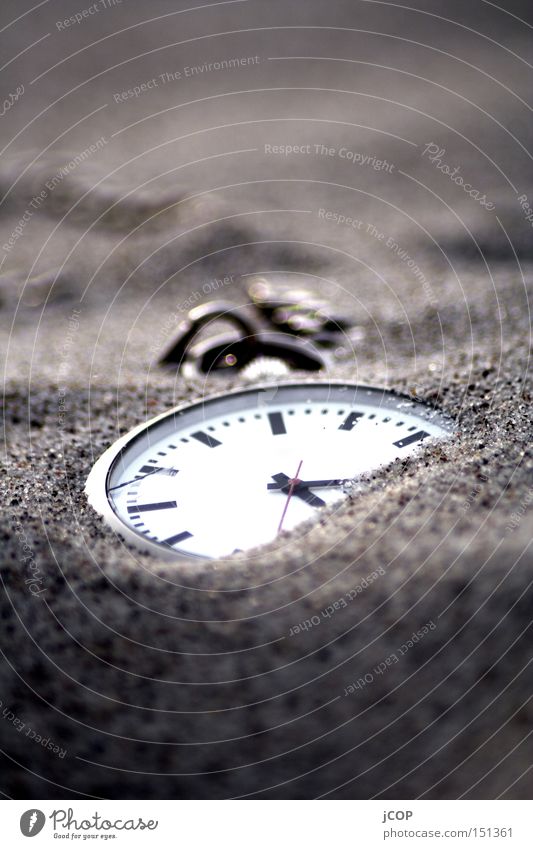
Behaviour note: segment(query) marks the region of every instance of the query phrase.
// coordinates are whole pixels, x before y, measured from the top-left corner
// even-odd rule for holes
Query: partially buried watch
[[[85,486],[89,502],[117,533],[143,549],[167,557],[218,558],[268,542],[321,512],[324,507],[346,498],[351,480],[416,450],[428,439],[450,437],[455,423],[443,413],[410,398],[382,389],[307,378],[299,381],[262,385],[218,394],[173,409],[134,429],[114,443],[95,464]]]
[[[252,383],[245,388],[216,394],[173,409],[140,426],[118,440],[97,461],[86,482],[87,499],[115,531],[139,547],[165,557],[218,558],[258,546],[316,516],[351,493],[358,477],[418,449],[429,438],[446,438],[454,432],[454,421],[428,405],[388,390],[311,377],[290,380],[290,369],[318,373],[331,362],[330,350],[339,351],[349,335],[349,322],[324,301],[313,296],[301,285],[304,275],[293,276],[291,290],[283,289],[275,274],[272,279],[252,277],[248,284],[249,303],[240,309],[230,302],[215,301],[193,308],[178,329],[178,334],[159,359],[160,367],[171,368],[187,377],[237,373]],[[232,328],[205,339],[200,331],[217,328],[223,320]],[[258,382],[267,375],[269,383]]]

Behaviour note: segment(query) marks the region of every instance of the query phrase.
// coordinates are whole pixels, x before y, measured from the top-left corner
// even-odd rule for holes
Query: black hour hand
[[[345,485],[349,479],[320,479],[316,480],[302,480],[297,483],[297,488],[303,487],[304,488],[312,488],[341,487]],[[267,489],[272,490],[278,490],[282,488],[282,484],[278,483],[267,483]],[[278,476],[273,476],[271,477],[275,478]]]
[[[293,496],[299,498],[314,507],[322,507],[326,505],[326,502],[312,493],[307,487],[303,486],[298,482],[293,488]],[[272,479],[277,483],[276,489],[287,494],[290,490],[291,486],[291,479],[286,475],[282,473],[272,475]],[[272,488],[269,483],[269,488]]]

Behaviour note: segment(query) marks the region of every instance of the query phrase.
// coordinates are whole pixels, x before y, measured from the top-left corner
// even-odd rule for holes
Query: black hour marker
[[[145,504],[136,505],[132,507],[128,507],[128,513],[135,513],[151,511],[155,511],[164,509],[175,508],[177,507],[177,501],[167,501],[165,502],[160,502]]]
[[[351,431],[356,424],[360,418],[364,416],[364,413],[358,412],[351,412],[344,421],[338,429]]]
[[[405,447],[413,443],[421,440],[430,435],[426,432],[421,430],[409,436],[399,440],[393,443],[395,447],[401,448]]]
[[[209,447],[215,447],[221,444],[218,440],[202,431],[199,431],[192,434],[191,435],[194,439]]]
[[[194,535],[189,532],[181,532],[167,539],[162,541],[162,544],[169,546],[172,546],[189,538]]]
[[[139,473],[146,474],[158,473],[159,472],[163,470],[163,468],[161,467],[157,467],[144,465],[139,469]]]
[[[281,412],[268,413],[268,417],[272,433],[274,435],[286,434],[286,430],[285,425],[283,420],[283,416]]]

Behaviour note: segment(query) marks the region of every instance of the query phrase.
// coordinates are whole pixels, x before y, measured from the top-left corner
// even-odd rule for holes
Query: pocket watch
[[[426,404],[389,390],[318,378],[286,379],[282,382],[269,382],[215,394],[174,408],[141,425],[119,439],[96,461],[85,487],[89,503],[123,539],[164,558],[219,558],[258,546],[320,514],[322,509],[349,496],[351,483],[360,476],[418,450],[425,439],[450,437],[455,427],[454,420]],[[299,352],[293,337],[289,343],[246,326],[244,336],[216,339],[210,348],[202,341],[198,358],[216,372],[217,366],[235,368],[238,355],[252,372],[263,343],[271,357],[273,348],[291,362]],[[191,325],[204,323],[206,313],[221,318],[219,305],[196,309],[179,336],[188,343],[174,345],[161,361],[177,363],[179,368],[192,367],[186,349],[191,343]],[[296,360],[299,367],[312,355],[309,348]],[[246,354],[252,339],[252,364]]]
[[[264,385],[218,394],[171,410],[139,426],[115,442],[97,461],[87,480],[86,493],[93,508],[128,541],[160,555],[184,555],[216,558],[259,545],[319,514],[321,509],[346,496],[347,484],[358,476],[413,452],[428,437],[444,437],[452,433],[454,423],[443,414],[423,404],[390,391],[340,382],[308,381]]]

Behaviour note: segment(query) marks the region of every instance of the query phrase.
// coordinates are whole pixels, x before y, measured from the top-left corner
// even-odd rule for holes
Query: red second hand
[[[298,467],[295,477],[289,481],[290,485],[289,491],[287,497],[284,507],[282,515],[279,523],[277,532],[278,534],[281,532],[284,520],[287,512],[288,506],[293,494],[294,489],[299,482],[299,474],[304,460],[301,460]]]

